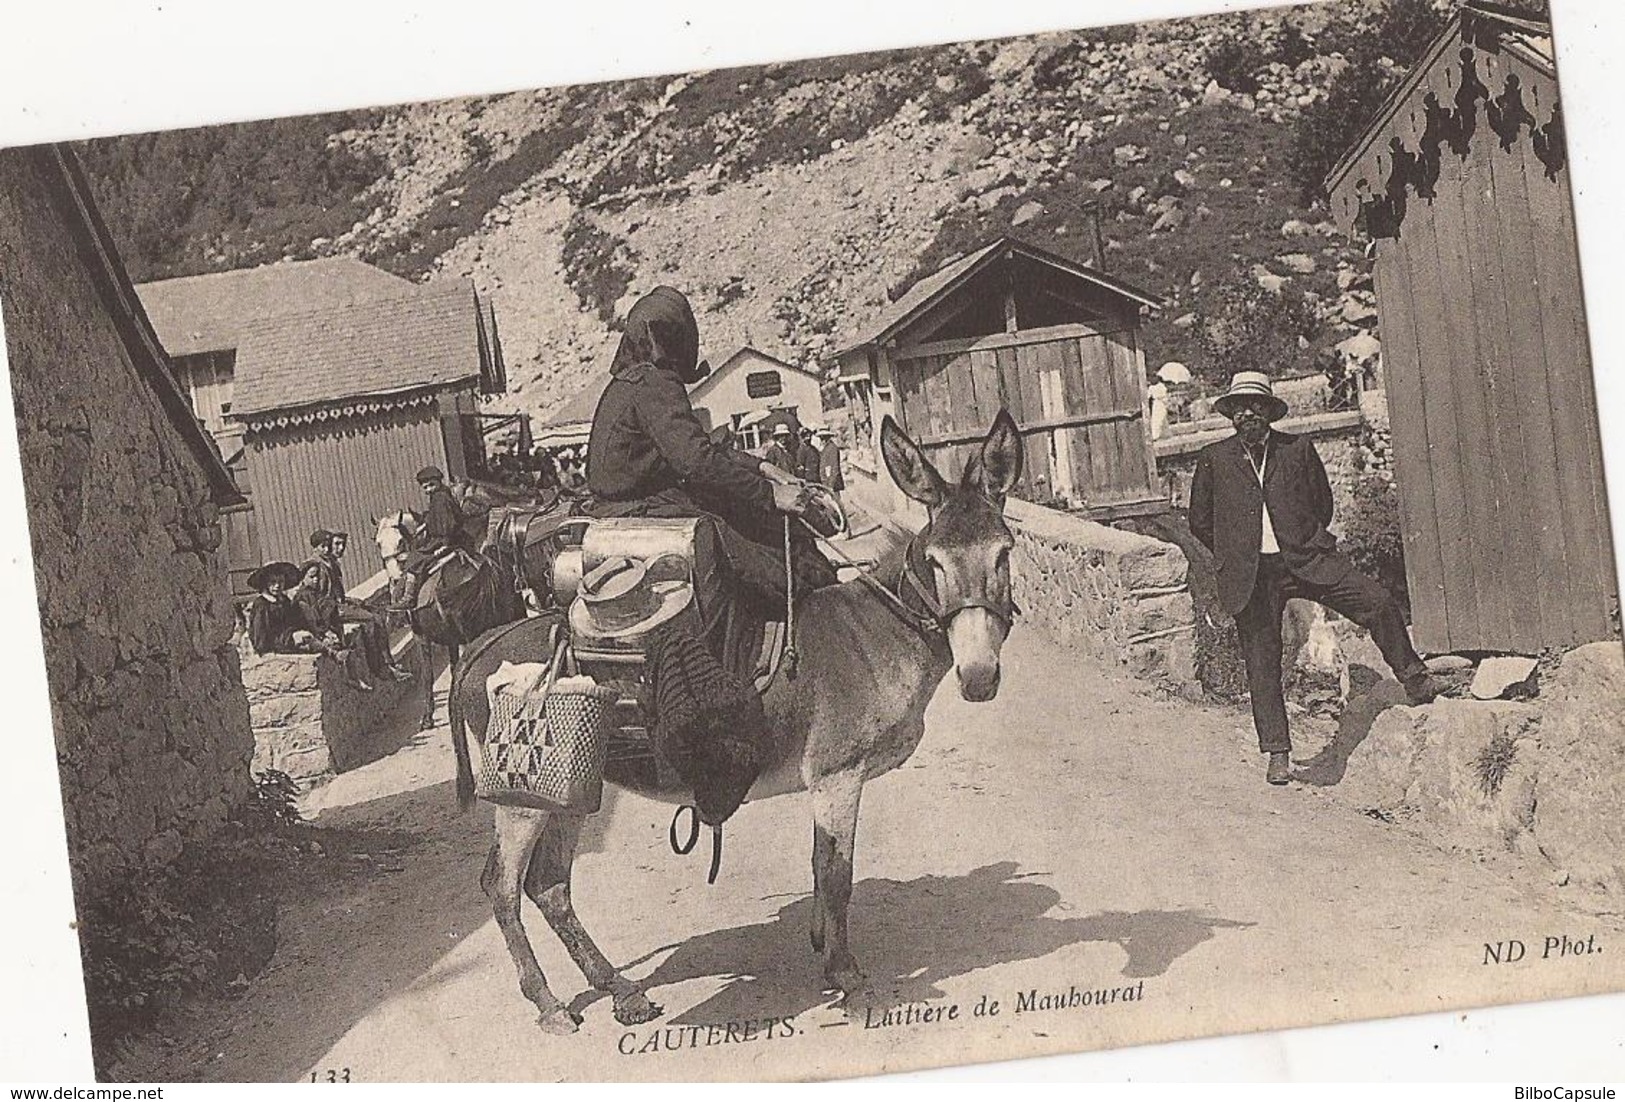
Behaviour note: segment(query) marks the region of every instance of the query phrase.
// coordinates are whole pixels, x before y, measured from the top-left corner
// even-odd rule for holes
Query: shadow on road
[[[133,1081],[232,1080],[294,1081],[375,1008],[418,984],[463,940],[492,921],[492,908],[478,881],[492,836],[490,807],[482,803],[466,815],[458,813],[451,781],[328,810],[307,834],[322,850],[288,871],[278,907],[277,949],[266,971],[233,997],[204,996],[177,1012],[158,1032],[131,1045],[117,1077]],[[611,788],[605,792],[604,813],[589,817],[581,836],[580,852],[600,852],[619,794]],[[435,977],[438,984],[457,974],[455,967]]]
[[[999,862],[953,877],[927,876],[908,881],[870,879],[855,885],[851,914],[852,947],[873,988],[869,998],[848,1000],[849,1014],[867,1005],[887,1005],[941,998],[941,982],[982,968],[1043,957],[1065,947],[1087,942],[1115,943],[1128,955],[1120,976],[1133,979],[1162,975],[1174,961],[1221,930],[1251,925],[1189,911],[1108,912],[1081,918],[1053,917],[1048,913],[1064,901],[1055,889],[1019,872],[1015,862]],[[820,961],[809,945],[811,897],[786,904],[771,920],[713,932],[680,944],[646,981],[659,1002],[658,988],[700,978],[727,977],[727,985],[712,997],[672,1018],[673,1024],[701,1024],[798,1015],[830,1001],[824,992]]]
[[[1350,687],[1349,698],[1338,721],[1337,733],[1324,747],[1295,772],[1294,779],[1311,786],[1328,787],[1341,783],[1351,756],[1369,734],[1377,717],[1392,706],[1408,704],[1404,689],[1396,680],[1384,677],[1366,665],[1350,665]]]

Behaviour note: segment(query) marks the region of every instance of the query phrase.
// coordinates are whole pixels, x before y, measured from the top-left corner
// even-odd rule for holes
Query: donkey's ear
[[[967,485],[973,486],[994,500],[1002,501],[1019,482],[1023,470],[1024,451],[1018,428],[1008,409],[1001,408],[979,452],[973,456],[967,465],[964,478]]]
[[[894,421],[888,414],[883,421],[881,433],[881,448],[886,467],[895,483],[912,499],[931,508],[938,506],[946,498],[947,486],[941,476],[921,450]]]

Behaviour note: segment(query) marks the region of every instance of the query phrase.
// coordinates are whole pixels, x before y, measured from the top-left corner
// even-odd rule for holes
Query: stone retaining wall
[[[1195,685],[1194,611],[1187,583],[1188,562],[1181,547],[1157,538],[1112,528],[1046,507],[1011,498],[1005,512],[1017,542],[1012,558],[1012,575],[1021,628],[1034,628],[1111,666],[1123,667],[1132,675],[1179,691]],[[858,475],[848,481],[849,495],[876,515],[885,516],[885,496],[871,480]],[[924,522],[923,508],[889,520],[915,531]]]
[[[50,197],[54,184],[39,150],[0,150],[0,281],[25,495],[71,866],[81,902],[136,866],[167,863],[191,840],[207,837],[248,794],[252,740],[238,663],[218,518],[208,474],[154,389],[150,352],[129,344],[76,243],[76,225]],[[50,737],[22,729],[16,737]]]
[[[1188,561],[1178,546],[1149,536],[1123,531],[1023,501],[1010,500],[1005,511],[1018,541],[1011,559],[1016,598],[1022,610],[1021,625],[1032,627],[1107,664],[1123,666],[1131,675],[1178,690],[1195,683],[1194,610],[1187,582]]]
[[[425,714],[433,674],[415,641],[400,655],[401,664],[416,675],[411,683],[378,680],[370,693],[351,686],[341,665],[325,655],[297,654],[257,655],[243,646],[242,669],[254,739],[253,770],[277,769],[306,787],[381,757],[399,747],[420,725],[417,721]]]

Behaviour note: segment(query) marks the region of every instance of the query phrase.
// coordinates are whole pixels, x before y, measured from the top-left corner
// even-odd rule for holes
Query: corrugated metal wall
[[[308,533],[319,527],[349,532],[352,548],[346,558],[346,582],[353,585],[381,568],[374,548],[371,518],[403,508],[422,508],[423,500],[413,478],[419,468],[432,464],[447,469],[441,426],[436,405],[432,402],[325,422],[255,432],[249,439],[254,512],[260,551],[267,559],[284,558],[297,562],[309,557]]]
[[[1418,646],[1429,651],[1494,650],[1531,651],[1610,637],[1617,594],[1567,171],[1539,158],[1529,132],[1492,130],[1487,103],[1478,109],[1476,124],[1441,148],[1432,198],[1409,195],[1391,235],[1378,240],[1376,281],[1408,577]],[[1556,115],[1556,83],[1512,55],[1481,54],[1474,60],[1485,87],[1496,97],[1517,77],[1524,105],[1539,124]],[[1399,117],[1398,139],[1418,149],[1431,91],[1436,105],[1456,103],[1461,76],[1454,51],[1448,51]]]

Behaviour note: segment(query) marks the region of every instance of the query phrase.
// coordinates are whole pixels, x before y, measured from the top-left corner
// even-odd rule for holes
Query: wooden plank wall
[[[1444,147],[1432,200],[1411,195],[1397,237],[1379,240],[1376,281],[1408,576],[1417,645],[1427,651],[1495,650],[1530,651],[1609,637],[1617,592],[1603,490],[1600,446],[1566,170],[1551,179],[1525,132],[1508,150],[1488,124],[1483,106],[1465,158]],[[1479,72],[1493,96],[1502,93],[1508,72],[1519,76],[1529,111],[1542,122],[1551,115],[1555,85],[1514,56],[1482,54]],[[1442,63],[1415,92],[1415,110],[1397,120],[1408,148],[1419,148],[1422,97],[1431,90],[1443,104],[1455,101],[1456,68]]]
[[[1144,418],[1144,365],[1132,328],[1104,334],[1084,326],[1073,325],[972,339],[931,343],[892,352],[904,427],[920,442],[946,476],[958,477],[1000,408],[1008,408],[1023,431],[1026,462],[1020,496],[1035,501],[1059,500],[1074,505],[1097,507],[1149,501],[1160,497],[1154,483],[1154,459]]]
[[[347,580],[360,580],[380,567],[373,544],[372,517],[404,508],[421,509],[424,502],[413,478],[417,470],[431,464],[447,468],[439,417],[433,402],[313,425],[285,428],[251,435],[249,461],[253,481],[255,518],[260,550],[267,558],[285,558],[297,562],[309,557],[308,534],[317,527],[348,531],[353,549],[347,557]]]

